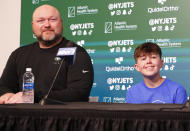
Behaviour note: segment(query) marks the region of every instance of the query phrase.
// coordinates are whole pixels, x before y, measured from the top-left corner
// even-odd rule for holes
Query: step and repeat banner
[[[135,62],[133,58],[134,49],[140,44],[144,42],[155,42],[162,48],[163,54],[163,59],[165,63],[161,71],[161,75],[182,84],[190,97],[190,18],[190,8],[189,10],[190,0],[22,0],[21,15],[21,46],[29,44],[37,40],[33,35],[31,26],[32,16],[34,9],[43,4],[49,4],[55,6],[61,13],[63,20],[63,36],[73,41],[77,44],[85,48],[91,57],[94,68],[95,77],[90,97],[90,101],[124,103],[127,91],[130,88],[136,83],[143,80],[141,74],[134,69]]]

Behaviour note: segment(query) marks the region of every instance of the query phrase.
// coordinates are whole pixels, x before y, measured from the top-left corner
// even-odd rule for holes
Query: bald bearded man
[[[64,102],[77,101],[88,101],[88,100],[93,82],[94,75],[91,60],[85,49],[77,45],[63,37],[62,34],[63,29],[62,20],[59,11],[54,7],[50,5],[43,5],[34,10],[32,18],[32,29],[34,34],[38,40],[38,42],[35,42],[26,46],[21,47],[15,50],[10,56],[7,63],[0,80],[0,104],[4,104],[23,103],[22,97],[22,93],[23,75],[25,72],[26,68],[31,67],[33,73],[35,77],[34,87],[35,95],[34,102],[37,103],[46,95],[49,89],[55,75],[58,69],[60,63],[56,61],[56,55],[59,48],[70,47],[77,47],[76,53],[76,57],[75,61],[72,66],[68,62],[64,61],[56,80],[54,86],[49,95],[48,98],[55,100]]]

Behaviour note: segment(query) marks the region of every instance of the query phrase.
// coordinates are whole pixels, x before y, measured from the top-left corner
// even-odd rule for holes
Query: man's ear
[[[140,71],[138,64],[135,64],[134,66],[137,71]]]

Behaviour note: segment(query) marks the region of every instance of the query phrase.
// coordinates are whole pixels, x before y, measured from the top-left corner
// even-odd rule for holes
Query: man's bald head
[[[46,4],[41,6],[40,6],[34,10],[32,18],[33,20],[37,17],[40,17],[40,14],[44,14],[44,12],[48,11],[46,10],[53,11],[51,12],[58,16],[59,16],[61,20],[61,16],[58,10],[58,9],[53,6]]]
[[[34,35],[36,36],[39,41],[40,45],[43,48],[45,45],[45,48],[49,48],[57,44],[62,38],[62,32],[63,28],[62,21],[59,11],[54,7],[50,5],[42,5],[34,10],[32,18],[32,27]]]

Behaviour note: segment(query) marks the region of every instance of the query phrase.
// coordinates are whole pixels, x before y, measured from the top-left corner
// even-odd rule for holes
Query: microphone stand
[[[55,81],[56,80],[62,65],[64,60],[64,57],[61,61],[61,62],[56,73],[51,85],[49,89],[47,94],[40,100],[39,104],[41,105],[45,105],[45,101],[46,101],[50,93],[50,92],[52,89],[54,85]]]

